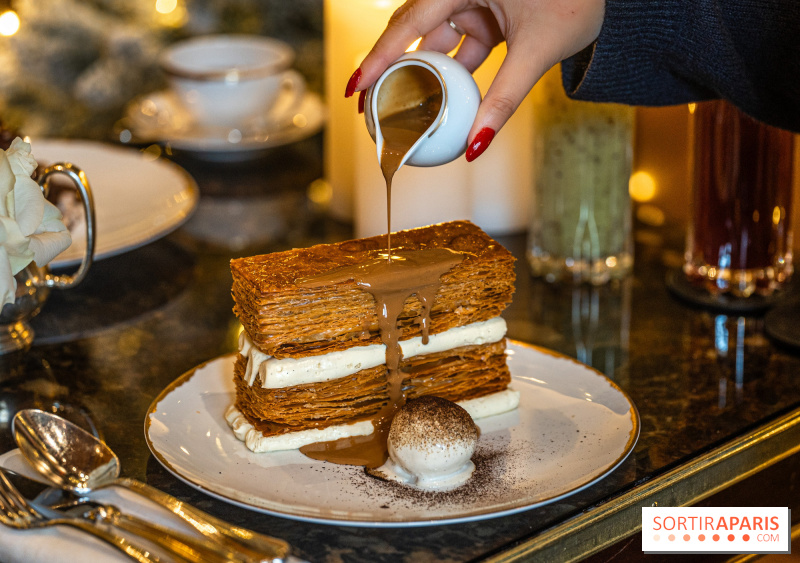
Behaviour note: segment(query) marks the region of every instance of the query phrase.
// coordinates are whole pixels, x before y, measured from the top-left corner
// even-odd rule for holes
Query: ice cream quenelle
[[[368,470],[371,475],[425,490],[444,491],[453,489],[468,481],[476,467],[470,459],[474,453],[478,437],[478,430],[469,413],[456,403],[434,396],[424,396],[407,402],[395,415],[388,436],[388,446],[389,458],[383,466],[373,470]]]

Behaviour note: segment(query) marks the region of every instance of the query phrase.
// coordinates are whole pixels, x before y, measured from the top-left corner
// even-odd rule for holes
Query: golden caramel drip
[[[361,459],[365,457],[364,450],[373,450],[367,467],[371,467],[380,458],[380,466],[386,459],[386,439],[393,414],[405,403],[406,398],[402,388],[403,374],[399,368],[402,357],[398,319],[403,310],[406,299],[414,295],[421,301],[423,309],[420,318],[423,342],[427,342],[430,310],[434,298],[438,290],[441,276],[449,271],[462,260],[462,255],[448,249],[431,249],[398,252],[388,261],[384,254],[363,263],[336,269],[327,273],[297,281],[300,287],[321,287],[352,280],[375,298],[381,340],[386,347],[386,359],[389,400],[373,420],[375,431],[367,440],[348,439],[338,442],[306,446],[300,450],[309,457],[340,463],[351,463],[343,460]]]

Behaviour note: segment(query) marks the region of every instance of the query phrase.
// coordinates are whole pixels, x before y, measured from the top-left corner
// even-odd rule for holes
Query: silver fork
[[[245,563],[246,559],[218,543],[212,542],[204,538],[194,538],[134,516],[123,514],[118,508],[109,504],[95,503],[79,516],[75,515],[68,515],[28,501],[18,491],[0,468],[0,496],[7,496],[9,508],[17,508],[17,517],[29,514],[38,515],[46,519],[81,521],[94,525],[110,526],[110,531],[120,530],[134,535],[156,546],[171,558],[181,562],[196,563]]]
[[[16,529],[36,529],[54,526],[70,526],[93,535],[114,547],[132,559],[141,563],[160,563],[164,560],[149,550],[133,543],[116,533],[112,526],[75,517],[65,517],[51,518],[34,509],[9,481],[0,467],[0,523]]]

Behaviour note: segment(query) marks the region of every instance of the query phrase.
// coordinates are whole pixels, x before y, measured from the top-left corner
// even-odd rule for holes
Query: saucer
[[[281,116],[267,111],[236,128],[204,127],[194,123],[188,112],[181,104],[174,93],[168,90],[148,94],[133,100],[126,109],[123,128],[119,140],[126,143],[156,143],[169,146],[173,149],[186,152],[197,158],[213,161],[241,161],[259,158],[267,149],[304,140],[320,131],[325,119],[325,110],[321,98],[315,93],[306,93],[298,107],[292,111],[285,111]]]

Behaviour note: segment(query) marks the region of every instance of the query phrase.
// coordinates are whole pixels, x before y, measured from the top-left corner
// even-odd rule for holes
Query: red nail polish
[[[488,147],[495,135],[495,130],[488,127],[485,127],[477,133],[468,147],[465,155],[468,162],[471,162],[481,155]]]
[[[345,93],[345,97],[348,98],[354,94],[362,75],[362,71],[359,67],[353,74],[350,78],[347,84]]]
[[[360,93],[358,101],[358,113],[360,114],[364,113],[365,107],[365,101],[367,89],[360,92]]]

